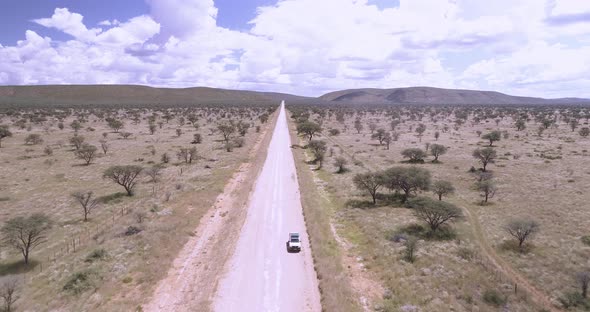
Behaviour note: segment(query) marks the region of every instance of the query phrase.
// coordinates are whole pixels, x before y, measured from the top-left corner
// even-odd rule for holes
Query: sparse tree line
[[[477,169],[473,167],[469,170],[473,176],[474,180],[471,190],[479,192],[483,206],[494,198],[498,192],[498,183],[489,168],[500,156],[496,148],[498,143],[513,136],[506,130],[500,131],[499,125],[515,129],[514,138],[528,137],[527,127],[531,129],[531,136],[557,135],[556,129],[564,129],[582,139],[590,136],[590,108],[582,106],[567,107],[525,106],[521,107],[507,106],[491,107],[465,106],[391,106],[369,105],[361,107],[342,104],[332,104],[323,106],[290,105],[289,109],[297,123],[297,133],[309,140],[308,148],[317,149],[317,135],[328,121],[332,121],[328,133],[332,138],[349,132],[353,135],[367,135],[388,151],[391,143],[398,140],[406,127],[408,133],[414,132],[419,142],[427,132],[426,120],[434,123],[432,135],[436,142],[443,134],[480,124],[486,124],[487,132],[478,130],[476,135],[486,143],[472,150],[471,156],[481,165]],[[395,198],[412,210],[415,217],[425,223],[430,235],[462,218],[462,210],[443,199],[455,192],[455,187],[448,181],[430,181],[430,175],[421,168],[404,166],[353,175],[353,182],[356,188],[371,199],[371,204],[376,205],[381,201],[387,205]],[[511,240],[504,242],[511,248],[524,253],[532,246],[530,242],[541,229],[540,223],[529,217],[514,217],[499,226]],[[588,286],[590,282],[590,271],[583,269],[573,274],[572,282],[579,290],[567,293],[559,299],[564,308],[577,307],[590,307],[590,303],[587,299]],[[426,143],[425,148],[408,148],[401,151],[406,163],[423,164],[428,156],[432,156],[432,162],[436,164],[449,148],[441,144]],[[415,261],[420,240],[413,235],[404,238],[404,259],[410,262]],[[346,173],[347,158],[338,155],[334,159],[335,173]],[[438,200],[417,195],[430,190]],[[324,144],[320,150],[333,150]],[[389,123],[388,127],[381,126]]]
[[[175,130],[176,137],[182,137],[185,133],[183,126],[189,126],[197,133],[192,133],[186,145],[178,147],[173,155],[179,160],[178,165],[190,165],[198,162],[202,157],[196,146],[188,144],[203,144],[203,136],[199,131],[204,123],[208,125],[212,135],[217,136],[210,142],[219,142],[222,148],[228,151],[245,146],[245,137],[251,131],[260,132],[262,125],[268,122],[276,107],[261,106],[238,108],[234,107],[186,108],[174,108],[158,110],[144,109],[94,109],[42,110],[31,113],[24,110],[12,110],[0,116],[0,148],[4,148],[3,143],[17,134],[25,133],[23,144],[33,146],[40,145],[45,142],[43,133],[26,133],[41,128],[47,135],[54,131],[61,131],[71,134],[68,141],[72,154],[86,165],[92,165],[100,155],[113,154],[112,135],[117,135],[123,140],[128,140],[137,134],[139,124],[146,124],[145,135],[154,135],[168,124],[167,129]],[[14,217],[2,223],[0,230],[0,239],[3,247],[13,249],[21,255],[23,266],[31,266],[33,253],[51,239],[51,232],[55,223],[49,215],[42,213],[34,213],[28,216]],[[149,182],[154,183],[160,181],[165,165],[172,161],[168,153],[162,153],[160,162],[148,167],[136,165],[114,165],[102,170],[102,178],[121,187],[127,196],[135,195],[136,187],[143,176],[149,178]],[[91,217],[105,202],[91,190],[77,190],[68,195],[79,211],[83,222],[91,221]],[[23,286],[20,278],[0,277],[0,311],[12,311],[19,296],[19,291]],[[97,146],[87,142],[85,131],[89,133],[96,131],[90,124],[101,124],[111,132],[103,132]],[[53,156],[55,146],[48,145],[42,150],[46,155]],[[136,215],[139,224],[148,216],[139,211]],[[131,235],[142,230],[130,227],[124,235]],[[157,154],[156,149],[152,144],[150,151],[151,155]],[[61,148],[63,143],[58,141],[57,145]],[[175,119],[177,124],[172,126]]]

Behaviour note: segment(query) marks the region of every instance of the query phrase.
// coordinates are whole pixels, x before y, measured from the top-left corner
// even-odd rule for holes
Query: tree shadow
[[[533,249],[534,245],[530,243],[525,243],[521,246],[519,248],[518,243],[518,242],[514,240],[504,240],[499,246],[499,248],[503,251],[507,251],[516,253],[521,254],[526,254],[530,253]]]
[[[378,207],[378,203],[374,205],[372,201],[364,200],[351,199],[347,201],[346,200],[345,206],[351,208],[365,209],[374,208]]]
[[[0,276],[13,275],[26,273],[35,269],[35,268],[39,263],[38,261],[30,259],[28,265],[25,265],[23,260],[16,261],[7,263],[0,263]]]
[[[400,161],[400,163],[409,164],[423,164],[426,162],[422,159],[418,160],[408,160]]]
[[[121,192],[111,194],[102,196],[97,198],[97,201],[103,204],[116,203],[118,203],[122,201],[127,195],[127,193]]]
[[[351,208],[368,209],[373,208],[390,206],[394,208],[403,207],[403,194],[396,193],[386,194],[378,193],[376,196],[376,201],[375,205],[371,200],[365,200],[351,199],[345,202],[346,207]]]
[[[421,224],[413,223],[401,227],[395,231],[391,233],[389,239],[392,240],[399,237],[413,236],[421,239],[435,241],[447,241],[455,239],[457,235],[455,231],[451,226],[445,225],[440,226],[435,232],[432,232],[430,228]]]

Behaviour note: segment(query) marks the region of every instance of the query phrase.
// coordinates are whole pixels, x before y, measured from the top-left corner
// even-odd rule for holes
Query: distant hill
[[[352,89],[333,92],[321,96],[318,98],[325,101],[358,104],[437,104],[535,104],[569,104],[590,103],[589,99],[568,98],[556,99],[548,99],[529,97],[512,96],[497,92],[489,91],[464,90],[454,89],[446,89],[427,87],[411,87],[407,88],[379,89]]]
[[[313,99],[288,94],[264,92],[233,90],[200,87],[179,89],[169,88],[157,88],[133,85],[46,85],[44,86],[0,86],[0,107],[22,106],[51,106],[55,107],[66,106],[107,105],[126,106],[165,105],[205,105],[228,104],[277,104],[283,99],[290,102],[307,101]]]
[[[152,105],[165,106],[215,105],[222,104],[238,105],[243,104],[278,104],[282,99],[289,103],[313,103],[317,104],[336,103],[355,105],[376,104],[427,104],[431,105],[444,104],[489,104],[493,105],[508,104],[590,104],[590,100],[574,98],[548,99],[512,96],[497,92],[485,91],[445,89],[426,87],[419,87],[384,89],[355,89],[332,92],[316,98],[279,93],[221,89],[201,87],[177,89],[173,88],[157,88],[134,85],[46,85],[44,86],[0,86],[0,108],[17,107],[64,107],[109,105],[110,106],[148,106]]]

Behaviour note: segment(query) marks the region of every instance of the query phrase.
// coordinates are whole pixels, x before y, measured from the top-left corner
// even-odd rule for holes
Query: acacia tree
[[[29,134],[25,139],[25,144],[28,145],[37,145],[43,143],[43,139],[42,139],[41,135],[37,134]]]
[[[404,149],[401,153],[404,158],[409,158],[408,162],[413,163],[419,163],[424,162],[424,159],[427,155],[425,151],[419,148],[407,148],[409,149]]]
[[[197,159],[198,158],[198,154],[196,146],[191,148],[180,148],[179,152],[177,154],[178,159],[185,162],[187,164],[193,163],[192,162],[192,161]]]
[[[419,140],[421,143],[421,141],[423,134],[426,130],[426,126],[424,124],[419,124],[416,128],[415,130],[418,134]]]
[[[109,145],[107,141],[105,140],[100,140],[101,146],[102,149],[104,154],[106,155],[110,146]]]
[[[369,124],[369,129],[371,132],[372,135],[377,128],[377,124],[376,124],[372,122],[370,123]]]
[[[523,246],[526,240],[533,236],[533,235],[539,231],[539,225],[536,221],[529,219],[516,219],[511,221],[504,226],[504,230],[511,236],[517,240],[519,249],[523,252]]]
[[[578,120],[574,119],[572,119],[569,123],[570,127],[572,131],[573,133],[577,127],[579,123]]]
[[[515,122],[515,126],[517,130],[517,131],[521,131],[525,129],[526,128],[526,124],[525,120],[521,119],[520,119]]]
[[[432,188],[433,193],[437,195],[440,202],[441,199],[442,201],[442,197],[454,193],[455,189],[451,182],[443,180],[440,180],[433,183]]]
[[[162,167],[163,166],[158,164],[151,167],[146,170],[146,175],[150,177],[151,181],[149,181],[155,183],[158,182],[158,179],[161,174]]]
[[[151,122],[148,125],[148,129],[151,135],[154,135],[157,130],[157,127],[155,123]]]
[[[404,250],[404,260],[405,260],[411,263],[415,262],[416,258],[416,254],[418,249],[418,240],[416,237],[410,236],[405,240],[404,245],[405,249]]]
[[[297,132],[298,134],[302,134],[308,138],[310,142],[316,133],[321,131],[322,127],[318,124],[310,121],[304,121],[297,126]]]
[[[500,140],[502,135],[500,131],[493,131],[491,132],[486,134],[482,136],[482,139],[488,140],[489,142],[489,143],[490,148],[493,144],[495,142]]]
[[[16,276],[7,276],[0,278],[0,296],[4,301],[4,307],[2,311],[7,312],[12,312],[12,307],[15,301],[18,300],[17,291],[20,287],[20,279]]]
[[[93,193],[92,191],[82,192],[79,191],[72,194],[72,196],[81,206],[83,212],[84,220],[82,221],[86,222],[88,221],[88,217],[93,210],[97,207],[99,203],[97,199],[93,197]]]
[[[97,148],[96,146],[85,143],[78,149],[75,152],[76,157],[81,159],[84,160],[86,165],[89,165],[96,156]]]
[[[388,132],[387,132],[384,137],[383,140],[384,141],[386,145],[386,149],[388,150],[390,149],[390,145],[392,140],[392,137],[390,133]]]
[[[76,134],[82,127],[82,126],[80,122],[81,121],[75,120],[70,124],[70,126],[75,132]]]
[[[588,294],[588,288],[590,284],[590,271],[581,271],[583,272],[578,272],[576,275],[576,280],[579,285],[581,289],[581,292],[582,298],[587,298]]]
[[[436,158],[431,162],[435,163],[439,161],[438,160],[439,157],[447,152],[447,148],[445,146],[438,144],[434,144],[430,145],[430,154]]]
[[[386,131],[382,128],[378,128],[375,133],[371,136],[372,139],[376,139],[378,140],[380,145],[383,145],[384,139],[385,141]]]
[[[384,171],[381,176],[385,186],[390,190],[400,190],[404,192],[403,203],[411,196],[421,190],[428,190],[431,183],[431,179],[430,172],[425,169],[414,167],[393,167]]]
[[[136,179],[142,171],[143,169],[142,167],[135,165],[124,165],[122,166],[113,166],[104,171],[103,178],[109,179],[118,184],[124,187],[126,191],[128,196],[133,196],[133,190],[136,184]]]
[[[379,173],[373,172],[363,173],[358,174],[353,178],[353,182],[358,189],[365,192],[369,193],[372,198],[372,203],[376,205],[376,198],[378,190],[383,186],[383,180]]]
[[[116,133],[117,133],[124,127],[124,123],[121,121],[114,118],[107,118],[106,121],[107,121],[107,125]]]
[[[319,165],[317,169],[321,169],[327,148],[326,142],[319,140],[313,140],[309,142],[308,147],[311,151],[314,156],[314,162],[319,162]]]
[[[486,168],[489,163],[494,163],[495,159],[497,155],[496,151],[493,148],[487,147],[486,148],[474,150],[472,156],[478,160],[482,165],[482,171],[486,172]]]
[[[15,248],[20,251],[23,257],[25,265],[29,265],[29,260],[30,254],[33,249],[46,241],[46,232],[51,228],[52,223],[49,217],[42,213],[36,213],[28,217],[16,217],[7,221],[2,228],[1,231],[4,243]]]
[[[357,118],[354,123],[354,127],[357,131],[358,134],[360,134],[360,133],[363,129],[364,128],[362,124],[360,119]]]
[[[9,137],[12,137],[12,133],[9,130],[8,126],[6,125],[0,125],[0,146],[1,148],[2,139]]]
[[[76,150],[81,149],[79,148],[83,145],[85,138],[82,136],[76,135],[69,139],[70,144],[72,144]]]
[[[429,225],[431,234],[435,233],[442,225],[448,222],[451,222],[462,217],[461,209],[452,204],[440,201],[436,201],[429,198],[422,197],[410,200],[408,203],[408,207],[412,208],[415,217],[425,222]]]
[[[497,190],[497,189],[496,185],[494,181],[490,179],[486,179],[488,180],[483,180],[476,183],[476,188],[482,193],[481,195],[483,198],[482,204],[488,203],[488,199],[494,198],[493,197]]]
[[[232,121],[226,122],[228,121],[218,124],[217,128],[221,133],[223,137],[223,139],[226,145],[229,144],[231,139],[233,135],[236,131],[236,128]]]
[[[347,161],[344,157],[338,156],[340,157],[336,157],[334,161],[334,165],[337,169],[336,173],[344,173],[346,170],[345,165],[346,167]]]

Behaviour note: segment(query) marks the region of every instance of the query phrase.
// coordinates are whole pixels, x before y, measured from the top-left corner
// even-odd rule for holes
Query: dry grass
[[[459,131],[451,130],[436,141],[433,136],[435,128],[451,121],[425,122],[427,129],[421,142],[409,128],[419,123],[410,121],[400,124],[397,131],[401,133],[399,141],[393,142],[389,151],[372,139],[367,126],[370,119],[380,127],[389,130],[388,117],[366,115],[362,120],[366,130],[359,134],[353,129],[354,118],[346,119],[347,130],[333,118],[324,120],[323,129],[339,129],[342,133],[336,137],[319,136],[335,150],[333,158],[327,157],[323,170],[329,173],[324,180],[326,189],[343,203],[349,200],[368,200],[351,183],[355,173],[387,168],[393,165],[410,166],[402,163],[401,150],[411,147],[424,148],[425,143],[438,143],[449,147],[448,153],[440,157],[441,164],[426,163],[418,166],[431,170],[434,180],[443,179],[451,181],[457,189],[456,194],[446,199],[469,211],[480,224],[482,237],[501,261],[515,269],[555,302],[566,291],[574,289],[573,273],[589,266],[590,248],[584,245],[580,237],[587,235],[590,227],[587,204],[590,198],[584,187],[590,184],[590,172],[582,165],[589,160],[590,140],[581,137],[562,124],[556,129],[548,129],[540,139],[536,134],[537,124],[529,123],[530,130],[515,132],[512,119],[506,118],[497,127],[493,122],[462,126]],[[387,290],[383,301],[373,303],[387,310],[396,311],[407,304],[419,307],[426,311],[469,311],[475,309],[492,311],[498,309],[484,302],[483,295],[488,288],[498,290],[508,297],[508,305],[511,311],[536,311],[534,304],[519,294],[515,296],[510,279],[484,267],[480,262],[478,234],[467,218],[455,224],[457,239],[441,242],[421,241],[417,263],[411,264],[401,260],[402,244],[389,241],[387,237],[403,226],[417,222],[409,210],[394,205],[367,209],[337,207],[339,226],[347,239],[355,244],[357,254],[364,259],[366,267],[377,274]],[[472,166],[479,166],[470,154],[476,147],[487,145],[477,136],[476,131],[488,132],[496,129],[509,131],[510,137],[494,144],[500,159],[489,166],[496,178],[499,188],[490,205],[481,206],[479,193],[471,188],[475,179],[467,171]],[[533,238],[533,247],[528,254],[507,251],[502,247],[509,238],[502,227],[511,217],[534,217],[541,225],[541,232]],[[335,175],[335,168],[331,164],[337,155],[348,159],[348,173]],[[467,254],[475,254],[473,259],[462,259]]]
[[[197,131],[189,124],[182,126],[182,136],[176,136],[177,120],[172,120],[150,136],[146,120],[135,126],[129,120],[124,131],[133,132],[132,138],[124,139],[107,129],[105,122],[95,121],[93,117],[83,128],[92,127],[96,131],[80,130],[87,142],[98,146],[101,155],[89,166],[81,166],[82,162],[75,158],[67,140],[74,134],[71,129],[60,130],[53,126],[47,131],[41,127],[33,125],[32,131],[12,129],[14,136],[3,140],[0,152],[0,210],[1,220],[42,211],[49,215],[55,223],[46,243],[33,251],[33,258],[38,264],[25,275],[26,285],[21,298],[17,303],[18,309],[40,311],[56,309],[72,311],[87,310],[118,311],[132,311],[150,295],[158,280],[165,276],[169,266],[180,249],[189,238],[201,218],[213,204],[215,199],[240,164],[248,160],[249,150],[260,135],[252,127],[246,136],[245,146],[229,153],[224,150],[218,134],[210,135],[216,123],[200,120],[201,128]],[[159,163],[164,151],[170,156],[171,162],[164,167],[159,182],[153,184],[147,176],[141,176],[134,197],[114,195],[124,191],[122,187],[102,178],[102,172],[111,165],[136,164],[146,168]],[[82,222],[82,211],[69,194],[79,190],[93,190],[96,196],[113,198],[94,211],[87,223]],[[92,282],[87,290],[79,294],[63,291],[63,287],[72,274],[92,269]],[[19,256],[12,249],[2,248],[0,255],[0,275],[20,271]],[[177,162],[176,153],[179,148],[196,146],[202,158],[190,165]],[[40,133],[45,141],[42,145],[24,146],[24,137],[30,133]],[[86,257],[96,249],[105,249],[108,255],[102,260],[87,262]],[[99,143],[103,132],[108,132],[109,152],[103,156]],[[139,234],[128,236],[123,234],[131,224],[141,229]],[[196,131],[203,135],[203,144],[190,144]],[[47,144],[53,148],[53,155],[47,156],[42,152]],[[137,216],[141,212],[148,217],[138,224]],[[73,240],[77,246],[73,253]],[[64,121],[67,127],[71,119]]]
[[[306,163],[308,158],[302,149],[294,146],[293,150],[299,183],[304,217],[313,254],[314,265],[319,281],[322,309],[326,311],[360,311],[360,306],[352,291],[347,273],[341,262],[335,260],[343,257],[331,230],[331,221],[337,208],[329,198],[316,187],[314,176]],[[295,135],[294,125],[289,118],[289,122],[293,143],[300,141]]]

